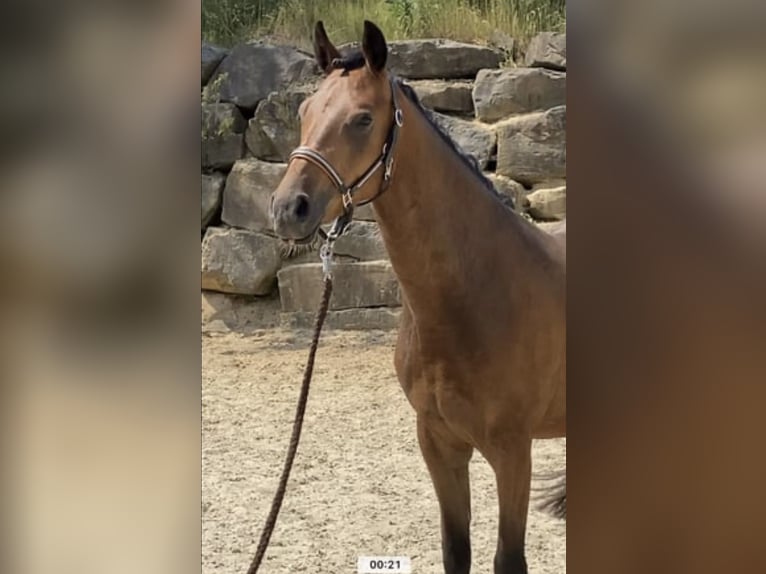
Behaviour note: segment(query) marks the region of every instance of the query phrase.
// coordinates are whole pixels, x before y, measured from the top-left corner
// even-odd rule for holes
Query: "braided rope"
[[[297,406],[289,445],[278,487],[273,499],[270,511],[265,522],[254,558],[246,574],[256,574],[263,559],[276,523],[277,518],[284,498],[290,473],[299,443],[313,370],[315,357],[321,332],[327,313],[332,290],[332,280],[330,276],[325,276],[323,293],[320,306],[315,321],[314,331]]]

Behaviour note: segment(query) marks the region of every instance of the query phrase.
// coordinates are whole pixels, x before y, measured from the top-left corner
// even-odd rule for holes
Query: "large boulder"
[[[375,213],[373,207],[373,203],[368,203],[354,208],[353,220],[370,221],[376,221]]]
[[[244,133],[246,122],[240,111],[235,105],[228,103],[203,103],[201,116],[202,154],[202,168],[228,170],[244,154]]]
[[[532,67],[543,67],[558,70],[566,70],[566,34],[562,33],[546,32],[542,32],[533,37],[528,46],[525,57],[525,65]]]
[[[497,162],[496,173],[511,178],[528,186],[548,180],[566,178],[566,106],[559,106],[549,110],[515,117],[497,125]]]
[[[528,200],[526,199],[527,191],[522,184],[511,179],[494,173],[487,173],[485,174],[498,192],[505,197],[509,198],[510,202],[505,202],[512,206],[514,210],[521,212],[525,211],[528,206]]]
[[[506,118],[511,115],[545,110],[566,103],[566,73],[539,68],[507,68],[495,70],[482,70],[478,73],[473,90],[473,99],[477,118],[486,122],[493,122]]]
[[[459,146],[464,151],[475,159],[481,168],[486,168],[492,156],[496,142],[496,136],[493,130],[479,123],[437,113],[432,113],[434,120]]]
[[[234,104],[226,103],[203,103],[201,107],[202,109],[201,119],[202,137],[209,138],[231,134],[244,134],[247,123],[241,112]]]
[[[228,176],[223,196],[222,220],[232,226],[259,232],[273,230],[270,214],[270,197],[280,182],[286,170],[286,164],[267,162],[252,158],[248,158],[236,162]]]
[[[389,261],[372,261],[356,263],[336,263],[333,268],[333,293],[330,303],[330,309],[335,310],[363,307],[388,307],[400,305],[399,285]],[[316,311],[323,288],[323,272],[321,263],[309,263],[282,268],[278,274],[279,289],[283,312]]]
[[[334,247],[334,254],[360,261],[369,261],[387,259],[388,255],[378,226],[375,222],[361,221],[352,221],[346,229],[343,235],[336,240]]]
[[[245,332],[251,332],[255,330],[277,327],[280,323],[280,304],[278,294],[274,292],[268,296],[254,296],[234,295],[202,290],[202,332],[226,332],[230,331]]]
[[[481,68],[498,68],[505,57],[501,50],[483,46],[469,44],[443,39],[423,39],[393,42],[389,43],[388,68],[395,74],[412,79],[436,79],[473,78]]]
[[[335,241],[334,248],[335,260],[339,262],[370,261],[388,259],[388,255],[377,223],[363,220],[354,220],[347,227],[342,235]],[[319,246],[322,240],[318,237],[311,245],[295,246],[285,252],[285,265],[295,265],[307,263],[314,263],[319,261]]]
[[[201,164],[204,169],[227,170],[231,169],[235,162],[243,156],[245,147],[244,144],[244,134],[231,133],[212,137],[203,138],[201,148]]]
[[[472,83],[468,81],[423,80],[407,82],[415,91],[422,104],[426,107],[436,111],[463,114],[470,114],[474,109],[472,97]]]
[[[205,86],[218,66],[228,53],[228,50],[214,45],[203,42],[201,48],[201,80],[202,86]]]
[[[291,151],[300,144],[300,122],[298,116],[298,109],[301,104],[315,89],[315,85],[305,85],[288,88],[282,91],[272,93],[258,104],[254,116],[249,122],[246,133],[246,142],[251,153],[258,158],[273,161],[286,162]]]
[[[247,110],[254,110],[258,103],[272,92],[282,90],[290,84],[302,82],[316,75],[317,70],[313,57],[306,53],[287,46],[278,46],[256,42],[238,45],[219,65],[211,81],[215,82],[221,76],[219,96],[221,101],[233,103]]]
[[[536,186],[534,190],[528,195],[529,207],[528,211],[534,218],[548,221],[553,220],[560,220],[566,218],[566,186],[549,187]]]
[[[547,233],[559,236],[565,234],[566,226],[566,220],[559,221],[535,221],[535,225]]]
[[[208,224],[215,214],[220,206],[226,176],[218,171],[211,174],[203,174],[201,184],[201,227],[204,229]]]
[[[401,307],[381,307],[379,308],[355,308],[328,312],[324,325],[324,329],[339,330],[392,330],[398,328],[401,312]],[[281,313],[281,327],[289,329],[313,329],[316,319],[316,312],[298,311],[298,312]]]
[[[201,276],[201,284],[203,289],[228,293],[251,295],[266,295],[272,291],[281,262],[278,239],[265,235],[243,230],[209,227],[203,239],[201,253],[202,257]]]
[[[355,220],[350,223],[342,235],[337,239],[334,245],[334,261],[338,263],[348,263],[358,261],[375,261],[389,258],[378,225],[373,222]],[[295,245],[283,250],[284,266],[320,262],[319,250],[323,240],[318,237],[311,244]]]

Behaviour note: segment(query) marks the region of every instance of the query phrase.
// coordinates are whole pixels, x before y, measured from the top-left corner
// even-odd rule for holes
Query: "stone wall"
[[[321,80],[311,54],[293,48],[256,42],[225,50],[205,44],[202,49],[202,175],[201,197],[203,321],[208,329],[249,329],[282,325],[292,327],[310,327],[320,294],[321,273],[317,252],[303,249],[293,254],[274,236],[268,213],[269,197],[283,175],[288,155],[299,142],[298,106]],[[438,122],[468,154],[472,154],[500,192],[513,198],[519,212],[542,225],[566,217],[566,47],[564,34],[543,33],[532,39],[524,55],[514,58],[503,49],[444,40],[416,40],[390,43],[389,68],[413,86],[424,105],[434,111]],[[327,325],[331,328],[366,329],[396,327],[400,292],[370,207],[357,210],[354,223],[336,245],[336,284]]]

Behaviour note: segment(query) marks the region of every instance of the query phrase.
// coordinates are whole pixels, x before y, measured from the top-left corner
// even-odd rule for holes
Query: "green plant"
[[[228,76],[228,73],[224,72],[219,75],[202,89],[202,94],[201,99],[202,103],[217,103],[220,99],[220,94],[221,86]]]
[[[338,44],[359,40],[363,19],[372,20],[380,26],[390,40],[431,37],[442,37],[471,42],[484,41],[496,30],[504,32],[523,44],[535,33],[545,30],[561,31],[565,26],[565,0],[203,0],[202,26],[204,40],[225,45],[266,36],[309,49],[314,23],[318,20],[323,20],[330,36]]]
[[[203,139],[219,137],[232,133],[234,126],[234,119],[231,115],[218,121],[214,113],[203,109],[201,134]],[[212,104],[220,101],[220,92],[222,84],[226,79],[228,74],[223,72],[203,88],[201,100],[202,104]]]
[[[217,121],[214,115],[203,113],[203,118],[201,134],[203,139],[212,139],[225,136],[233,133],[234,119],[230,116]]]

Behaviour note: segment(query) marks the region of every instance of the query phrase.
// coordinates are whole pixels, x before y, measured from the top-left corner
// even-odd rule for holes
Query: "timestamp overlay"
[[[410,557],[404,556],[358,556],[357,569],[358,574],[411,574],[411,561]]]

